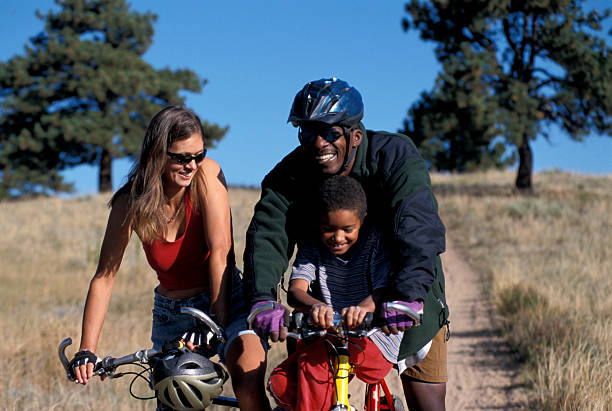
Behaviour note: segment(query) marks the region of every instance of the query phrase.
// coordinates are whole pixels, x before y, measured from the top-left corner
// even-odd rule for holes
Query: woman
[[[84,385],[92,376],[97,344],[110,299],[114,282],[132,231],[136,233],[142,242],[149,263],[156,272],[161,285],[156,287],[153,314],[152,340],[155,348],[160,348],[165,341],[179,336],[192,326],[193,317],[179,313],[180,306],[193,306],[211,314],[226,331],[228,341],[221,356],[226,358],[235,393],[242,409],[268,409],[263,382],[265,367],[265,353],[259,338],[254,333],[246,331],[245,310],[234,303],[243,301],[240,280],[236,274],[228,194],[222,170],[214,160],[205,157],[204,136],[201,122],[195,113],[182,107],[170,106],[159,112],[151,121],[145,135],[139,160],[129,174],[128,181],[110,200],[111,210],[96,272],[90,284],[84,311],[80,348],[73,361],[77,381]],[[234,302],[230,312],[230,299]]]

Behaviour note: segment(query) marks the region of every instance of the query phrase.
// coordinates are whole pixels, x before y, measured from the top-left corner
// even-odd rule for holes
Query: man
[[[392,279],[385,301],[399,301],[412,307],[423,308],[423,325],[411,328],[412,322],[383,309],[380,316],[386,319],[385,331],[393,333],[405,329],[399,356],[404,365],[399,367],[409,409],[443,410],[446,389],[446,342],[444,326],[448,324],[448,309],[445,302],[444,279],[439,256],[445,249],[445,230],[437,212],[437,203],[433,195],[426,165],[411,140],[404,135],[366,130],[361,122],[363,115],[363,105],[360,93],[341,79],[332,78],[309,82],[295,97],[288,121],[299,128],[299,146],[278,163],[262,182],[262,193],[248,231],[244,260],[245,288],[254,310],[263,304],[277,301],[277,287],[292,255],[297,240],[310,233],[313,226],[309,213],[310,201],[322,179],[336,174],[349,175],[359,181],[367,195],[368,215],[381,229],[391,247]],[[256,314],[253,324],[259,335],[283,341],[286,333],[282,306],[276,304],[275,309]]]

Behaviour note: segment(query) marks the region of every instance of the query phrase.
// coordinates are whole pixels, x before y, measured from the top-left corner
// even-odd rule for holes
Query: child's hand
[[[364,307],[358,306],[353,306],[349,307],[342,308],[341,315],[345,326],[349,329],[353,329],[358,327],[363,321],[368,311]]]
[[[333,308],[325,304],[316,304],[311,307],[310,311],[310,315],[313,325],[326,329],[332,327],[333,323]]]

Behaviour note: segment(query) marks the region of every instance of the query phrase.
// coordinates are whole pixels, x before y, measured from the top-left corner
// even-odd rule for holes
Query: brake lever
[[[225,332],[222,327],[218,325],[207,315],[202,311],[192,307],[186,307],[184,306],[180,308],[180,312],[184,314],[189,314],[193,316],[201,321],[208,326],[210,330],[214,333],[215,337],[222,343],[226,341]]]
[[[115,378],[115,374],[118,378],[120,375],[114,373],[117,367],[112,364],[113,357],[107,356],[94,367],[94,374],[100,376],[106,374],[108,378]]]

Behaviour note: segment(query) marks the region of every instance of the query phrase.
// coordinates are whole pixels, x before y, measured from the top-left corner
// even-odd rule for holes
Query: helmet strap
[[[338,174],[342,173],[348,169],[349,165],[355,156],[357,147],[353,146],[352,147],[350,153],[347,155],[345,160]],[[351,135],[350,130],[345,127],[343,127],[343,129],[347,145],[350,145],[350,139]]]

